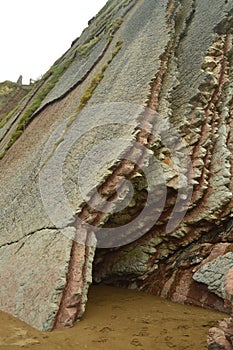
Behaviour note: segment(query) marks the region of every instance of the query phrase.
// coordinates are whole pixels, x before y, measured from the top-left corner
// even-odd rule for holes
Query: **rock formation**
[[[28,86],[16,83],[14,83],[10,81],[6,81],[2,83],[0,83],[0,121],[1,123],[1,119],[9,113],[11,112],[11,110],[15,108],[20,102],[28,93],[30,88]]]
[[[233,216],[232,212],[233,130],[232,106],[233,98],[233,68],[232,29],[233,1],[163,0],[110,0],[68,50],[35,85],[21,105],[4,122],[0,132],[1,170],[0,175],[1,191],[0,268],[1,284],[0,303],[1,309],[12,314],[39,329],[44,330],[71,326],[84,313],[90,281],[138,289],[179,302],[231,312],[232,308],[231,278],[233,265]],[[232,349],[232,318],[211,329],[208,340],[210,349]]]
[[[16,83],[18,84],[16,85],[22,86],[23,84],[23,79],[22,75],[20,75]]]

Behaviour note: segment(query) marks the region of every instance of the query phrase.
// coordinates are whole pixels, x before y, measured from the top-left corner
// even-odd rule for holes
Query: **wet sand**
[[[217,312],[194,307],[180,305],[152,296],[143,293],[104,286],[92,286],[89,293],[89,299],[86,313],[82,320],[71,329],[56,330],[48,333],[36,331],[22,322],[4,313],[0,313],[0,350],[7,350],[29,349],[38,350],[79,350],[83,349],[120,350],[168,350],[172,349],[179,350],[199,350],[206,349],[206,336],[209,328],[227,315]]]

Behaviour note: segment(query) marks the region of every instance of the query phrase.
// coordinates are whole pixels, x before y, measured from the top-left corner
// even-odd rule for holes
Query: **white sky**
[[[29,78],[36,79],[46,72],[50,67],[70,46],[73,40],[80,36],[81,32],[87,25],[88,20],[95,16],[98,12],[105,4],[108,0],[67,0],[63,1],[59,0],[6,0],[0,2],[0,31],[1,35],[0,40],[0,82],[7,80],[16,81],[21,73],[23,77],[23,83],[29,83]]]

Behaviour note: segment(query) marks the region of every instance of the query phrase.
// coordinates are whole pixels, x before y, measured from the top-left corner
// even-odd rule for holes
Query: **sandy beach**
[[[199,350],[206,349],[206,336],[209,328],[217,323],[217,321],[225,317],[225,314],[200,308],[180,305],[149,295],[139,292],[104,286],[92,286],[90,290],[86,313],[82,320],[71,329],[56,330],[48,333],[40,332],[31,328],[24,323],[4,313],[0,313],[0,350],[7,350],[29,349],[38,350],[71,350],[75,349],[106,350],[167,350],[171,349],[180,350]]]

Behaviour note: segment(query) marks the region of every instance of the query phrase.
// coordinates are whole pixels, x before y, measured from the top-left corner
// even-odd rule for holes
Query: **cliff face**
[[[10,113],[18,104],[23,98],[25,96],[26,96],[30,89],[30,86],[24,85],[20,85],[16,83],[14,83],[10,81],[6,81],[2,83],[0,83],[0,121]]]
[[[44,76],[0,130],[1,172],[1,232],[0,239],[1,261],[1,308],[40,329],[47,330],[71,326],[84,312],[88,287],[92,280],[132,288],[136,288],[180,302],[214,308],[231,312],[231,301],[227,302],[229,275],[233,267],[232,170],[232,101],[233,85],[232,62],[232,25],[233,1],[186,1],[110,0],[71,47]],[[213,336],[208,342],[216,345]]]

